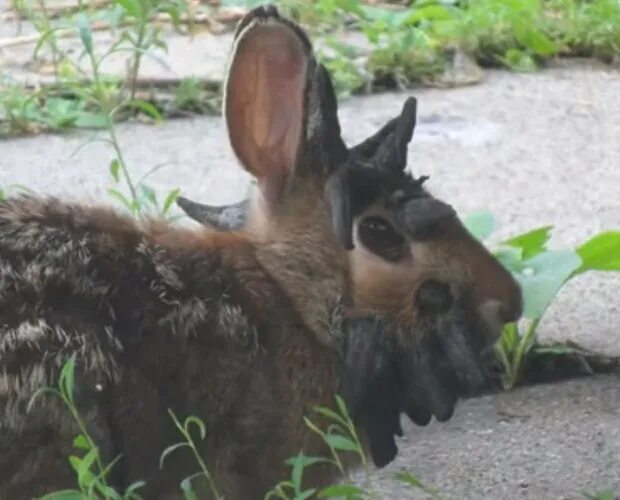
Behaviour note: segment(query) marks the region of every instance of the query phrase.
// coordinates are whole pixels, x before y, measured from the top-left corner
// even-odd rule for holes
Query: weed
[[[336,394],[336,410],[325,407],[315,407],[314,411],[319,418],[326,420],[327,424],[327,429],[321,429],[319,425],[308,418],[304,416],[304,422],[309,429],[320,436],[330,451],[331,457],[317,457],[307,456],[301,450],[295,457],[289,458],[285,463],[291,467],[291,478],[281,482],[268,492],[265,499],[296,500],[303,500],[316,497],[321,498],[342,498],[354,500],[379,499],[381,497],[374,487],[370,474],[369,463],[363,446],[343,400]],[[340,483],[327,486],[319,490],[313,487],[303,488],[303,476],[305,469],[317,465],[328,466],[337,469],[344,481]],[[394,479],[411,488],[418,489],[434,496],[436,492],[422,483],[419,479],[405,470],[394,474]],[[358,486],[349,474],[346,466],[347,460],[342,455],[353,454],[362,465],[365,475],[364,485]]]
[[[291,478],[274,486],[265,496],[265,500],[303,500],[311,498],[344,498],[352,500],[381,499],[372,484],[368,460],[354,424],[343,400],[336,394],[336,410],[325,407],[315,407],[314,411],[319,418],[326,419],[328,425],[325,430],[308,418],[304,417],[305,425],[321,437],[330,450],[331,457],[308,457],[301,451],[294,457],[288,459],[285,463],[291,467]],[[50,394],[61,399],[77,425],[80,432],[73,442],[74,447],[83,452],[83,456],[71,455],[68,460],[76,474],[78,488],[45,494],[40,500],[80,500],[85,498],[95,500],[142,500],[138,492],[146,484],[142,481],[134,482],[121,494],[108,484],[107,479],[112,469],[122,456],[117,457],[108,464],[104,465],[97,445],[88,432],[85,423],[79,413],[75,395],[75,354],[63,364],[57,386],[41,388],[34,393],[28,405],[28,411],[32,411],[37,400],[45,394]],[[181,481],[180,487],[186,500],[194,500],[198,498],[191,482],[202,476],[215,500],[222,498],[192,436],[192,428],[196,429],[201,440],[206,438],[206,426],[199,417],[190,415],[181,423],[177,416],[169,409],[169,413],[183,440],[166,448],[160,456],[160,470],[164,467],[165,460],[173,453],[187,447],[191,452],[200,470]],[[320,464],[326,465],[337,469],[346,480],[342,483],[330,485],[319,490],[313,486],[303,489],[303,477],[305,469]],[[349,474],[342,454],[355,454],[365,470],[365,485],[357,486]],[[394,479],[404,485],[424,492],[434,497],[438,494],[434,489],[427,487],[416,477],[404,469],[392,475]]]
[[[121,457],[117,457],[108,464],[104,466],[98,447],[88,432],[85,424],[78,411],[74,397],[75,365],[75,354],[64,364],[60,374],[57,388],[48,387],[40,388],[34,393],[29,402],[28,411],[31,411],[37,399],[47,393],[60,398],[65,405],[81,432],[73,441],[73,447],[84,452],[82,456],[72,455],[68,457],[69,462],[77,476],[78,489],[56,492],[45,495],[39,500],[55,500],[80,499],[85,497],[89,499],[122,500],[140,500],[141,498],[137,492],[145,483],[141,481],[131,484],[123,493],[119,493],[107,483],[107,478],[113,467]]]
[[[168,411],[175,425],[185,440],[170,446],[163,451],[160,458],[160,468],[163,468],[166,457],[176,450],[189,447],[201,471],[190,475],[182,481],[180,485],[186,499],[196,498],[192,485],[192,480],[202,477],[206,480],[215,500],[222,498],[218,491],[211,475],[195,444],[194,440],[191,435],[191,428],[192,424],[198,429],[201,440],[204,440],[206,436],[206,428],[204,422],[199,418],[195,416],[187,416],[183,424],[181,424],[175,414],[170,409]]]
[[[575,249],[551,250],[547,248],[547,243],[551,236],[552,226],[544,226],[513,237],[502,242],[492,251],[505,267],[511,271],[522,287],[524,302],[524,310],[522,322],[507,324],[496,347],[496,352],[504,371],[503,384],[506,389],[510,389],[518,383],[529,356],[539,353],[550,353],[554,350],[537,345],[537,329],[546,311],[563,286],[572,279],[588,271],[620,271],[620,231],[610,231],[599,233]],[[491,234],[495,226],[495,220],[491,214],[483,212],[472,214],[465,219],[466,226],[477,238],[484,240]],[[570,351],[569,347],[563,347],[554,351],[561,354]]]

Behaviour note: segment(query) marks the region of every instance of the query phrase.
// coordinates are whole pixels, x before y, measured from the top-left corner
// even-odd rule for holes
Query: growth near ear
[[[410,97],[405,101],[400,115],[392,119],[377,132],[351,149],[352,155],[359,157],[370,163],[376,168],[383,170],[398,172],[405,169],[407,162],[407,148],[413,136],[417,119],[417,101],[414,97]]]

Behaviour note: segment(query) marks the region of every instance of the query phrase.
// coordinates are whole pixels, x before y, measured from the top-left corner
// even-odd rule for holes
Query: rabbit
[[[74,400],[85,427],[98,445],[104,464],[121,455],[110,472],[109,483],[121,489],[134,481],[145,480],[144,498],[176,498],[179,482],[196,468],[189,449],[175,450],[160,472],[159,459],[164,448],[180,439],[167,409],[182,417],[194,413],[205,422],[208,437],[197,445],[221,495],[228,500],[260,498],[288,473],[284,460],[302,449],[308,455],[325,455],[325,443],[302,423],[314,406],[334,406],[334,393],[341,393],[360,428],[361,437],[380,467],[395,455],[393,436],[402,433],[398,419],[402,412],[422,426],[433,415],[440,420],[449,419],[462,389],[481,377],[477,363],[478,348],[497,338],[499,325],[520,315],[520,290],[510,276],[472,240],[464,240],[451,207],[425,194],[420,182],[391,167],[403,164],[415,121],[412,100],[406,103],[403,114],[358,148],[348,149],[341,138],[335,96],[327,70],[315,60],[307,34],[270,5],[250,10],[237,27],[225,91],[224,113],[232,149],[245,169],[257,180],[258,192],[251,205],[251,223],[238,232],[180,228],[159,220],[136,221],[107,207],[27,195],[8,198],[0,207],[0,497],[22,499],[72,487],[76,480],[67,460],[80,427],[60,399],[44,393],[27,406],[36,390],[55,384],[61,367],[70,355],[77,356]],[[369,209],[385,205],[399,243],[366,220]],[[445,241],[431,245],[454,255],[454,269],[443,272],[447,259],[425,249],[424,241],[438,224]],[[336,477],[333,469],[318,464],[303,476],[309,484],[325,484]],[[401,252],[412,254],[436,274],[419,272],[407,262],[399,266]],[[355,255],[363,250],[362,241],[380,257],[361,264]],[[209,486],[197,479],[193,483],[202,498],[210,498]]]

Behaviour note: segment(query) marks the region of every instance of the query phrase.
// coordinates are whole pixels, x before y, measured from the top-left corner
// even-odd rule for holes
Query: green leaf
[[[515,32],[515,37],[520,44],[531,52],[537,55],[550,55],[556,52],[557,50],[556,44],[549,38],[528,19],[520,19],[514,24]]]
[[[311,488],[300,492],[296,493],[295,500],[305,500],[309,498],[317,492],[316,488]]]
[[[117,4],[121,6],[128,14],[136,18],[142,18],[142,9],[140,3],[136,0],[115,0]]]
[[[79,434],[73,441],[73,445],[74,447],[79,449],[88,450],[91,448],[90,444],[87,439],[83,434]]]
[[[562,355],[575,354],[579,353],[579,349],[570,346],[564,345],[556,345],[552,346],[533,346],[533,352],[537,354],[543,354]]]
[[[314,410],[318,413],[328,418],[333,421],[337,422],[343,425],[343,426],[347,426],[348,424],[346,420],[331,409],[324,407],[315,407]]]
[[[522,258],[527,259],[533,257],[546,250],[546,245],[551,235],[552,226],[544,226],[511,238],[502,242],[502,244],[521,249],[522,251]]]
[[[438,4],[432,4],[413,9],[406,19],[406,24],[416,24],[424,21],[443,20],[453,19],[454,15],[453,12],[449,10],[446,6]]]
[[[93,47],[92,32],[89,21],[87,16],[82,13],[78,13],[75,18],[77,23],[79,37],[85,50],[89,55],[93,55]]]
[[[353,495],[362,495],[365,493],[364,490],[354,485],[340,484],[338,485],[332,485],[325,488],[321,490],[318,494],[319,498],[346,497],[347,498]]]
[[[493,250],[493,254],[500,263],[507,269],[515,273],[523,271],[524,266],[522,258],[522,251],[520,248],[512,247],[507,247],[505,248],[500,248],[494,251]]]
[[[480,240],[484,240],[492,233],[496,226],[496,221],[493,215],[487,211],[479,211],[468,214],[464,219],[463,223],[470,233],[476,238]]]
[[[338,408],[339,409],[342,416],[350,423],[351,423],[351,421],[348,410],[346,404],[342,398],[342,397],[337,394],[336,393],[335,397]]]
[[[344,436],[331,434],[325,434],[324,439],[329,446],[337,450],[349,451],[358,452],[358,446],[351,440]]]
[[[589,500],[617,500],[617,497],[613,490],[608,489],[604,490],[591,494],[592,493],[584,493],[584,496]]]
[[[608,231],[600,233],[578,247],[577,251],[582,260],[582,266],[577,270],[576,274],[590,270],[601,271],[620,271],[620,231]]]
[[[60,491],[47,494],[38,498],[38,500],[84,500],[84,494],[77,490],[64,490]]]
[[[105,115],[98,113],[84,111],[80,111],[77,116],[75,123],[75,126],[79,128],[90,129],[104,129],[107,127],[107,123]]]
[[[562,286],[571,275],[581,264],[581,259],[576,252],[568,250],[559,250],[557,251],[546,251],[524,262],[525,266],[524,270],[516,275],[523,289],[524,303],[524,316],[531,319],[540,319]]]
[[[180,442],[173,445],[168,446],[162,453],[160,456],[160,459],[159,463],[160,469],[163,469],[164,462],[167,457],[173,452],[178,449],[180,449],[184,447],[190,447],[190,445],[186,442]]]
[[[432,495],[437,495],[433,488],[431,488],[423,484],[421,480],[407,471],[403,470],[394,474],[395,479],[414,488],[420,489],[421,490]]]
[[[181,491],[182,489],[184,496],[185,500],[198,500],[198,497],[194,491],[192,486],[191,481],[194,476],[183,479],[180,484]]]
[[[119,191],[115,189],[108,189],[108,194],[122,204],[133,213],[136,209],[136,204],[130,200],[124,195]]]
[[[90,450],[80,461],[77,470],[78,476],[78,480],[79,484],[87,484],[84,482],[88,480],[89,475],[94,477],[90,469],[97,458],[99,453],[99,449],[95,447]]]
[[[511,48],[506,51],[503,56],[497,58],[506,66],[515,71],[527,73],[529,72],[533,72],[537,69],[537,65],[532,56],[525,51],[518,49]]]
[[[171,207],[178,197],[180,193],[180,190],[181,189],[177,188],[169,192],[164,201],[162,208],[162,215],[166,215]]]
[[[163,118],[161,114],[157,108],[152,104],[148,102],[141,100],[130,100],[122,104],[122,108],[128,107],[137,109],[142,111],[152,118],[157,122],[162,122]]]
[[[110,167],[109,165],[110,172],[114,180],[118,183],[120,179],[119,173],[120,171],[120,164],[119,160],[116,158],[110,162]]]
[[[67,398],[67,400],[73,404],[74,390],[74,375],[75,359],[75,355],[72,355],[63,366],[59,379],[59,386],[63,395]]]
[[[423,483],[417,478],[408,472],[406,471],[402,471],[394,474],[395,479],[401,482],[420,489],[425,489]]]
[[[53,40],[56,34],[56,32],[64,28],[60,27],[55,27],[45,30],[47,31],[42,32],[36,45],[33,51],[33,56],[32,54],[33,59],[36,59],[39,51],[46,41],[51,39]]]
[[[204,422],[196,416],[190,416],[185,419],[184,427],[187,434],[191,436],[190,427],[193,423],[199,430],[200,437],[204,440],[206,436],[206,428]]]
[[[130,498],[139,498],[139,497],[135,492],[140,489],[144,487],[147,483],[144,481],[137,481],[129,485],[125,492],[125,497]]]
[[[303,472],[306,467],[318,463],[323,463],[328,462],[328,460],[320,457],[310,457],[303,454],[302,450],[298,455],[287,460],[285,463],[292,466],[291,477],[292,484],[296,493],[299,493],[302,484]]]

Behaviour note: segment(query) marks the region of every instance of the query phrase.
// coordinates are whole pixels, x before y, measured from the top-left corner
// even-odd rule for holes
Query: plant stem
[[[137,80],[140,66],[142,55],[141,51],[137,50],[134,55],[133,64],[131,71],[130,78],[130,99],[134,101],[136,92]],[[140,22],[138,30],[136,46],[139,49],[141,49],[143,44],[146,31],[146,22]]]
[[[114,149],[126,183],[130,191],[131,196],[135,206],[139,208],[137,192],[132,180],[128,169],[125,162],[123,153],[117,138],[113,116],[112,107],[102,88],[101,79],[99,71],[98,63],[93,52],[89,50],[89,57],[93,72],[93,77],[95,85],[96,100],[97,100],[105,117],[106,123],[106,128],[110,137],[110,141]]]

